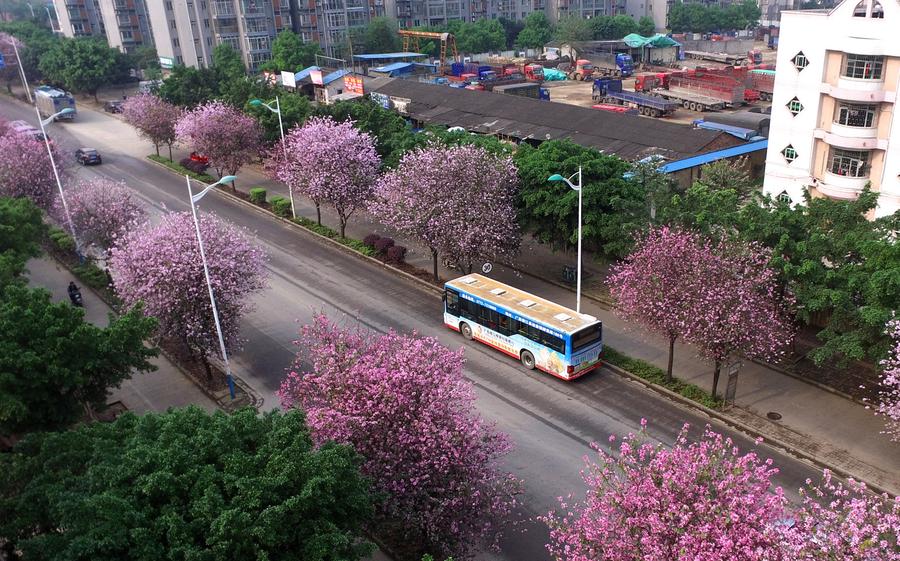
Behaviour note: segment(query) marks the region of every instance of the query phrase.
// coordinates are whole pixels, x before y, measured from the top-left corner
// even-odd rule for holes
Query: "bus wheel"
[[[532,353],[527,350],[523,350],[520,357],[521,362],[526,369],[531,370],[535,369],[535,359]]]
[[[473,333],[471,327],[466,323],[462,323],[460,326],[460,331],[464,338],[468,340],[473,340]]]

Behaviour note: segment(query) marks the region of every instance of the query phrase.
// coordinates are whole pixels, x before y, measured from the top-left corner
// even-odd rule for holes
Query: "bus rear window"
[[[596,324],[577,332],[571,336],[572,352],[577,352],[600,341],[602,336],[602,324]]]

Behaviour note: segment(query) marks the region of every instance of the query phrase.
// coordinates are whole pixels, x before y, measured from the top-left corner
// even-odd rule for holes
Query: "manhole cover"
[[[768,412],[767,414],[767,418],[771,420],[779,420],[783,417],[780,413],[774,412]]]

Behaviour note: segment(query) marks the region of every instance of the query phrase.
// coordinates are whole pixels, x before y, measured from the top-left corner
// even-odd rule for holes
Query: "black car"
[[[98,165],[102,163],[101,157],[98,151],[92,148],[81,148],[75,151],[75,158],[81,165]]]
[[[124,101],[109,101],[104,104],[104,111],[110,113],[121,113],[123,110]]]

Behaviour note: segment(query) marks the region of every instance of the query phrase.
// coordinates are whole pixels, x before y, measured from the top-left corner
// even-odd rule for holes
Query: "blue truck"
[[[615,104],[636,108],[640,114],[652,117],[661,117],[673,114],[680,105],[676,102],[670,101],[654,95],[642,93],[624,91],[621,79],[605,77],[594,80],[592,92],[592,98],[596,103]]]

